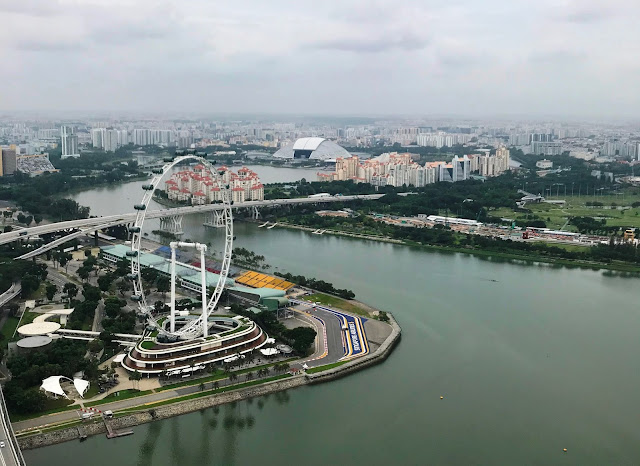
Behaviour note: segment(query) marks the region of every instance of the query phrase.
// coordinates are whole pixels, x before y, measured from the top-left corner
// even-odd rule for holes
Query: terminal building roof
[[[166,275],[170,275],[171,271],[170,260],[158,255],[152,253],[140,252],[140,266],[152,268]],[[200,284],[200,269],[191,265],[176,262],[176,275],[183,280],[191,282],[198,285]],[[103,252],[111,255],[119,259],[123,258],[127,258],[126,253],[131,248],[125,245],[118,244],[111,246],[107,246],[100,248]],[[215,286],[219,279],[219,274],[208,271],[206,273],[207,286]],[[232,286],[236,283],[232,278],[226,278],[225,286]]]

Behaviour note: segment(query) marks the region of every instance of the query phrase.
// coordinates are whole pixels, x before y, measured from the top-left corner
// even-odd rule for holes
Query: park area
[[[531,213],[504,207],[489,211],[489,215],[516,220],[527,220],[527,215],[534,215],[545,222],[548,228],[577,232],[577,228],[569,223],[571,217],[589,217],[599,220],[605,220],[608,227],[640,228],[640,195],[614,196],[581,196],[558,198],[560,200],[567,200],[564,206],[549,203],[529,204],[526,207]],[[548,200],[555,200],[553,197]],[[634,203],[638,207],[633,207]]]

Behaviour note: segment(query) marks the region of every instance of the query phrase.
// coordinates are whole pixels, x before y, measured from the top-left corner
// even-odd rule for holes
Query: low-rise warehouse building
[[[272,288],[252,288],[241,286],[233,286],[228,288],[228,292],[230,297],[249,305],[256,306],[263,306],[269,310],[275,310],[288,304],[288,300],[285,296],[285,291]]]
[[[200,269],[190,264],[176,263],[176,275],[178,279],[178,285],[186,289],[196,292],[201,292]],[[157,270],[160,274],[171,277],[170,265],[170,261],[164,257],[151,253],[141,252],[139,259],[142,268],[151,268]],[[101,247],[101,254],[103,259],[114,264],[123,259],[129,260],[125,253],[131,249],[124,245],[115,245],[109,246]],[[208,288],[217,285],[220,275],[206,270],[206,279]],[[225,286],[229,287],[235,285],[235,281],[228,277],[225,282]]]

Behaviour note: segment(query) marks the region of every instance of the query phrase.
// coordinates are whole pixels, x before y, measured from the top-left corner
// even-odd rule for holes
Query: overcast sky
[[[393,0],[389,1],[313,0],[284,1],[276,0],[0,0],[0,113],[15,110],[174,112],[249,112],[364,115],[371,114],[543,115],[603,117],[640,117],[640,0]]]

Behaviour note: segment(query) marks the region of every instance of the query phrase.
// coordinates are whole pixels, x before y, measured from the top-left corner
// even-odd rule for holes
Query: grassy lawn
[[[369,313],[364,309],[344,299],[322,293],[315,293],[301,298],[304,300],[314,302],[336,308],[348,312],[369,317]]]
[[[111,402],[123,400],[140,396],[146,395],[152,393],[152,390],[142,391],[134,389],[127,389],[125,390],[120,390],[119,392],[115,392],[108,395],[103,399],[91,402],[85,403],[83,404],[88,407],[99,405]],[[119,393],[119,395],[116,394]]]
[[[561,243],[545,242],[541,242],[539,243],[544,244],[547,246],[552,246],[564,249],[568,251],[575,252],[583,252],[587,250],[590,246],[586,245],[580,246],[582,245],[576,245]]]
[[[34,312],[26,311],[28,312],[25,312],[20,323],[21,326],[27,324],[32,323],[35,318],[41,314]]]
[[[3,326],[1,330],[3,337],[3,342],[7,345],[8,341],[10,341],[18,325],[19,318],[15,317],[8,317]]]
[[[94,381],[92,381],[92,382],[84,396],[85,399],[89,399],[99,394],[98,384]]]
[[[74,401],[63,398],[59,398],[57,399],[47,399],[44,410],[37,413],[23,414],[14,414],[10,413],[10,418],[12,422],[16,422],[36,418],[38,417],[79,408],[79,406],[70,406]]]
[[[613,202],[619,205],[623,204],[620,197],[612,196],[605,196],[601,199],[599,195],[596,201],[604,203],[604,207],[592,207],[586,206],[586,202],[593,202],[593,196],[588,197],[568,197],[566,206],[559,206],[545,203],[528,205],[527,208],[540,217],[547,223],[547,227],[554,229],[559,229],[564,226],[568,218],[580,216],[591,217],[600,217],[606,219],[606,225],[636,228],[640,228],[640,208],[633,208],[625,210],[619,210],[615,208],[604,208]],[[505,207],[490,211],[490,215],[514,219],[525,219],[526,213],[516,212],[512,209]],[[640,196],[625,196],[625,206],[639,200]],[[566,225],[565,231],[577,231],[573,225]]]
[[[309,369],[306,372],[309,374],[317,373],[337,367],[338,367],[346,363],[348,361],[339,361],[334,363],[320,366]]]
[[[48,283],[46,281],[42,281],[44,282],[41,282],[39,288],[33,292],[29,295],[29,299],[37,300],[40,299],[45,299],[46,295],[46,287]]]
[[[225,336],[237,333],[245,330],[249,328],[249,325],[242,325],[234,329],[220,333],[219,336]]]
[[[157,344],[153,341],[149,340],[145,340],[139,345],[144,349],[153,349],[156,345]]]

